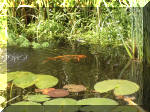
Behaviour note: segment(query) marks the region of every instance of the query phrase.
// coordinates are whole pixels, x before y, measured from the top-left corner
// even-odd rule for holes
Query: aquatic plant
[[[104,81],[96,83],[94,87],[97,92],[103,93],[107,92],[111,90],[114,90],[114,94],[117,96],[128,95],[132,94],[138,91],[139,90],[139,86],[135,83],[127,80],[104,80]]]
[[[49,96],[47,95],[35,94],[37,95],[28,95],[24,96],[24,100],[35,102],[42,102],[50,100]]]
[[[59,97],[64,97],[69,95],[69,92],[67,90],[61,89],[54,89],[56,90],[49,91],[47,95],[51,97],[56,97],[54,98]]]
[[[86,87],[83,85],[69,84],[64,86],[63,87],[63,88],[68,90],[70,92],[79,92],[86,91]]]
[[[25,88],[26,88],[35,84],[39,89],[43,89],[55,86],[58,82],[58,79],[56,77],[48,75],[40,74],[34,74],[30,72],[16,71],[17,72],[12,72],[8,73],[8,80],[6,81],[10,82],[8,81],[12,81],[12,83],[19,87],[24,89]]]

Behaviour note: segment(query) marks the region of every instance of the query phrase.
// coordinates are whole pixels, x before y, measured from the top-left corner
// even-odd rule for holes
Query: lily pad
[[[37,77],[35,77],[37,76],[32,73],[28,72],[22,72],[21,71],[20,76],[13,80],[13,83],[17,86],[24,89],[24,88],[34,85]]]
[[[69,98],[58,98],[53,100],[47,101],[43,104],[45,108],[45,112],[77,112],[79,106],[76,105],[77,101],[75,99]],[[52,106],[49,106],[50,105]]]
[[[18,76],[22,73],[18,71],[17,72],[13,72],[7,73],[7,82],[11,81],[17,78],[17,76]]]
[[[40,105],[42,104],[30,101],[20,101],[22,102],[18,102],[14,104],[11,105]]]
[[[115,108],[112,112],[138,112],[138,110],[135,106],[131,106],[127,105],[129,106],[119,106]]]
[[[4,97],[0,96],[0,103],[1,105],[4,101],[5,102],[6,99]]]
[[[105,98],[86,98],[88,99],[83,99],[78,101],[77,104],[78,105],[117,105],[119,104],[115,101],[111,99]]]
[[[76,105],[77,101],[75,99],[69,98],[58,98],[56,99],[44,102],[44,105]]]
[[[50,96],[44,95],[36,94],[38,95],[28,95],[23,98],[26,100],[27,100],[35,102],[41,102],[50,100],[50,98],[47,98]]]
[[[64,97],[69,95],[69,92],[67,90],[61,89],[56,89],[51,91],[47,94],[51,97]]]
[[[37,82],[35,83],[36,87],[40,88],[38,89],[42,89],[49,88],[54,86],[58,83],[58,79],[56,77],[48,75],[44,75],[40,74],[42,75],[37,75]]]
[[[112,110],[117,106],[115,105],[110,105],[112,106],[108,105],[103,105],[99,106],[93,105],[90,105],[86,106],[80,107],[80,111],[85,112],[112,112]],[[119,112],[121,111],[116,111]]]
[[[117,96],[124,95],[129,95],[134,93],[138,91],[139,90],[139,86],[135,83],[127,80],[107,80],[100,82],[96,83],[94,87],[97,92],[103,93],[107,92],[111,90],[114,90],[114,94]]]
[[[86,91],[86,87],[82,85],[68,84],[69,85],[65,85],[63,88],[68,90],[70,92],[77,92]]]

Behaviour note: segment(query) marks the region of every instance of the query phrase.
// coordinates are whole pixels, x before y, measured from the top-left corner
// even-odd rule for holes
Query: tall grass
[[[10,23],[13,23],[14,32],[16,33],[18,30],[18,24],[22,28],[22,32],[17,36],[21,35],[25,39],[20,39],[24,40],[28,37],[34,38],[34,41],[39,42],[48,39],[48,40],[59,36],[55,36],[61,34],[61,32],[57,30],[63,28],[65,34],[63,36],[71,43],[73,50],[75,47],[75,40],[81,40],[85,41],[90,43],[88,44],[100,44],[100,46],[104,46],[110,44],[114,44],[117,46],[123,45],[128,54],[131,59],[137,59],[142,60],[142,55],[143,57],[142,50],[142,31],[141,27],[142,23],[142,14],[141,9],[139,10],[135,8],[130,8],[128,7],[139,6],[140,3],[141,5],[141,1],[137,0],[110,1],[100,0],[61,0],[63,1],[55,0],[16,0],[6,1],[12,8],[8,9],[8,15],[10,18]],[[126,24],[131,23],[131,28],[129,32],[129,29],[125,29],[125,25],[129,28],[128,25],[124,24],[125,22],[122,25],[117,23],[116,17],[116,16],[123,15],[123,17],[117,17],[117,18],[122,20],[120,21],[124,21],[129,17],[124,16],[131,16],[131,21]],[[51,27],[49,33],[47,26],[43,26],[45,23],[50,26],[55,27],[52,32]],[[34,20],[29,22],[27,16],[31,16]],[[112,10],[112,7],[117,8],[118,12]],[[24,28],[29,34],[25,34]],[[23,46],[28,46],[30,45],[25,43]],[[33,32],[33,25],[36,28]],[[67,21],[65,25],[64,25],[63,21]],[[64,28],[60,25],[63,25],[67,28]],[[117,7],[125,7],[120,9]],[[88,22],[83,25],[86,20]],[[145,3],[148,1],[146,0],[143,2]],[[54,17],[55,13],[58,15]],[[83,29],[87,29],[84,32]],[[48,36],[45,36],[47,32]],[[31,39],[25,40],[27,41]],[[127,13],[130,12],[130,14]]]

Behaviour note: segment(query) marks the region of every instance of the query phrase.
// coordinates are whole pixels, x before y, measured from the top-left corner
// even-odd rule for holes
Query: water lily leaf
[[[11,105],[40,105],[42,104],[30,101],[20,101],[22,102],[18,102],[14,104]]]
[[[79,106],[76,105],[77,101],[75,99],[69,98],[59,98],[49,101],[47,101],[43,104],[45,108],[45,112],[77,112]],[[47,106],[50,105],[52,106]]]
[[[80,111],[85,112],[112,112],[112,110],[117,106],[115,105],[103,105],[99,106],[93,105],[90,105],[86,106],[80,107]],[[121,112],[119,111],[118,111],[116,112]]]
[[[82,85],[68,84],[69,85],[65,85],[63,88],[68,90],[70,92],[77,92],[86,91],[86,87]]]
[[[117,105],[119,104],[115,101],[111,99],[105,98],[86,98],[88,99],[83,99],[78,101],[77,104],[78,105]]]
[[[41,102],[50,100],[50,98],[47,98],[50,96],[44,95],[36,94],[38,95],[28,95],[23,98],[26,100],[27,100],[35,102]]]
[[[56,99],[44,102],[44,105],[76,105],[77,103],[78,102],[74,99],[70,98],[58,98]]]
[[[61,89],[57,89],[53,90],[47,93],[49,94],[46,95],[49,95],[51,97],[64,97],[69,95],[69,92],[67,90]]]
[[[115,108],[112,112],[138,112],[138,109],[134,106],[119,106]]]
[[[97,92],[103,93],[107,92],[111,90],[114,90],[114,94],[117,96],[124,95],[129,95],[134,93],[138,91],[139,90],[139,86],[135,83],[127,80],[107,80],[100,82],[96,83],[94,87]]]
[[[0,103],[1,105],[4,101],[5,102],[6,99],[4,97],[0,96]]]
[[[40,88],[38,89],[43,89],[52,87],[56,85],[58,83],[58,79],[56,77],[48,75],[37,75],[37,82],[35,83],[36,87]]]
[[[17,75],[18,75],[19,77],[20,73],[18,70],[17,72],[13,72],[7,73],[7,82],[11,81],[15,79],[16,79]]]
[[[29,72],[22,72],[24,73],[20,74],[20,76],[13,80],[13,83],[17,86],[24,89],[24,88],[34,85],[35,82],[37,77],[35,77],[37,76]]]

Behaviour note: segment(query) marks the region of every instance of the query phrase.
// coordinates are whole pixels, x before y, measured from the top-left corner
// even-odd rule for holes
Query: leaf
[[[115,108],[112,112],[138,112],[138,109],[134,106],[119,106]]]
[[[58,79],[56,77],[48,75],[37,75],[37,80],[35,84],[37,88],[38,87],[39,89],[43,89],[48,88],[55,86],[58,82]]]
[[[36,75],[33,74],[29,72],[20,72],[20,76],[19,76],[15,79],[14,79],[13,83],[17,86],[24,89],[25,88],[33,85],[34,83],[35,85],[36,77],[37,79]]]
[[[64,97],[69,95],[69,92],[67,90],[61,89],[54,89],[56,90],[49,91],[47,95],[49,95],[51,97]]]
[[[20,101],[22,102],[18,102],[14,104],[11,105],[40,105],[42,104],[30,101]]]
[[[103,93],[107,92],[111,90],[114,90],[114,94],[117,96],[124,95],[129,95],[134,93],[138,91],[139,90],[139,86],[135,83],[127,80],[107,80],[100,82],[96,83],[94,87],[97,92]]]
[[[78,101],[77,104],[78,105],[117,105],[119,104],[115,101],[111,99],[105,98],[86,98],[88,99],[83,99]]]
[[[75,99],[69,98],[58,98],[50,101],[47,101],[43,104],[45,107],[46,112],[77,112],[78,108],[77,104],[76,106],[77,102]],[[52,106],[47,106],[50,105]]]
[[[77,92],[86,91],[86,87],[82,85],[68,84],[69,85],[65,85],[63,88],[68,90],[70,92]]]
[[[115,105],[103,105],[99,106],[93,105],[88,105],[90,106],[86,106],[80,107],[80,111],[85,112],[112,112],[112,110],[117,106]],[[116,111],[119,112],[121,111]]]
[[[50,97],[46,95],[42,95],[38,94],[36,95],[28,95],[23,98],[26,100],[28,100],[34,102],[41,102],[46,101],[51,99],[47,97]]]
[[[7,82],[14,80],[17,76],[18,75],[20,75],[20,72],[18,70],[17,72],[13,72],[7,73]]]
[[[4,102],[5,102],[6,99],[4,97],[0,96],[0,105]]]
[[[58,98],[56,99],[44,102],[44,105],[76,105],[77,101],[75,99],[69,98]]]

